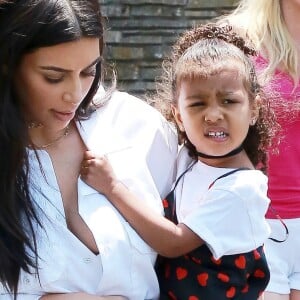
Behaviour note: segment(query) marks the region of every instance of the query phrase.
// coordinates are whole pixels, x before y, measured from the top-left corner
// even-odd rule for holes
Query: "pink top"
[[[272,81],[268,86],[278,93],[281,98],[279,102],[285,101],[290,104],[289,109],[285,109],[281,106],[276,107],[276,114],[279,122],[282,128],[282,136],[279,148],[279,154],[269,154],[269,163],[268,176],[269,180],[268,187],[268,194],[271,200],[272,206],[281,217],[286,219],[295,218],[300,218],[300,119],[298,114],[292,112],[292,104],[300,99],[300,81],[293,92],[294,86],[293,79],[287,74],[280,71],[276,71]],[[255,63],[259,72],[266,66],[267,62],[264,58],[258,57]],[[270,211],[267,214],[267,218],[275,218],[274,212]]]

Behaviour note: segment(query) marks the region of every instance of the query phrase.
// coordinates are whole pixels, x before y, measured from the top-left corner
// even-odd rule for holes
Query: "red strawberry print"
[[[253,250],[255,260],[259,260],[261,257],[260,253],[255,249],[254,252]]]
[[[223,273],[218,273],[217,278],[221,280],[223,282],[229,282],[230,279],[228,275]]]
[[[262,270],[258,269],[254,272],[254,277],[259,278],[264,278],[265,276],[265,274]]]
[[[162,202],[164,208],[168,208],[169,206],[168,201],[165,199],[163,199]]]
[[[222,261],[220,260],[222,259],[215,259],[212,255],[211,259],[214,264],[219,265],[220,265]]]
[[[176,269],[176,273],[178,281],[179,280],[181,280],[187,277],[188,273],[186,269],[180,267]]]
[[[235,287],[231,287],[231,288],[227,290],[226,295],[227,298],[233,298],[235,296],[236,292],[236,291]]]
[[[244,288],[243,288],[241,292],[244,293],[248,293],[249,289],[249,285],[247,283],[247,286],[246,284]]]
[[[238,267],[240,269],[245,269],[246,265],[246,261],[245,256],[241,255],[236,259],[235,258],[235,263],[236,267]]]
[[[197,276],[198,283],[199,281],[200,286],[207,286],[207,282],[209,275],[208,277],[208,273],[202,273]]]

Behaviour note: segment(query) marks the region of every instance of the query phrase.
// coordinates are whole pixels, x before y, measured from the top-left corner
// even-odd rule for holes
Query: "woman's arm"
[[[92,295],[85,293],[67,293],[63,294],[48,294],[41,297],[40,300],[127,300],[127,298],[122,296],[100,296]]]
[[[82,163],[81,174],[82,179],[88,184],[106,196],[138,233],[152,248],[160,254],[167,257],[175,257],[185,254],[205,243],[196,234],[183,224],[176,225],[159,214],[151,210],[150,207],[145,207],[145,205],[141,200],[136,198],[116,177],[108,160],[104,157],[97,157],[90,152],[92,151],[87,151]]]

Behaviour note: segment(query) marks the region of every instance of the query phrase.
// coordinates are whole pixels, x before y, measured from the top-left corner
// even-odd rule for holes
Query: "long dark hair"
[[[27,273],[31,267],[37,270],[37,261],[38,255],[36,247],[36,237],[33,227],[35,222],[41,225],[30,194],[28,179],[29,167],[26,145],[28,145],[28,130],[17,99],[13,84],[14,75],[23,55],[41,47],[45,47],[79,39],[83,37],[97,37],[100,42],[99,47],[102,54],[103,40],[103,27],[99,4],[97,0],[0,0],[0,281],[5,287],[16,295],[21,268]],[[89,92],[80,105],[74,117],[78,120],[88,117],[88,108],[98,88],[101,76],[101,67],[99,62],[96,71],[96,75]]]

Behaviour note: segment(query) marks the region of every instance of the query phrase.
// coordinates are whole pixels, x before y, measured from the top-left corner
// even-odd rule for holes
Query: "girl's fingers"
[[[95,158],[95,156],[93,152],[89,150],[88,150],[84,152],[84,159],[91,159]]]

